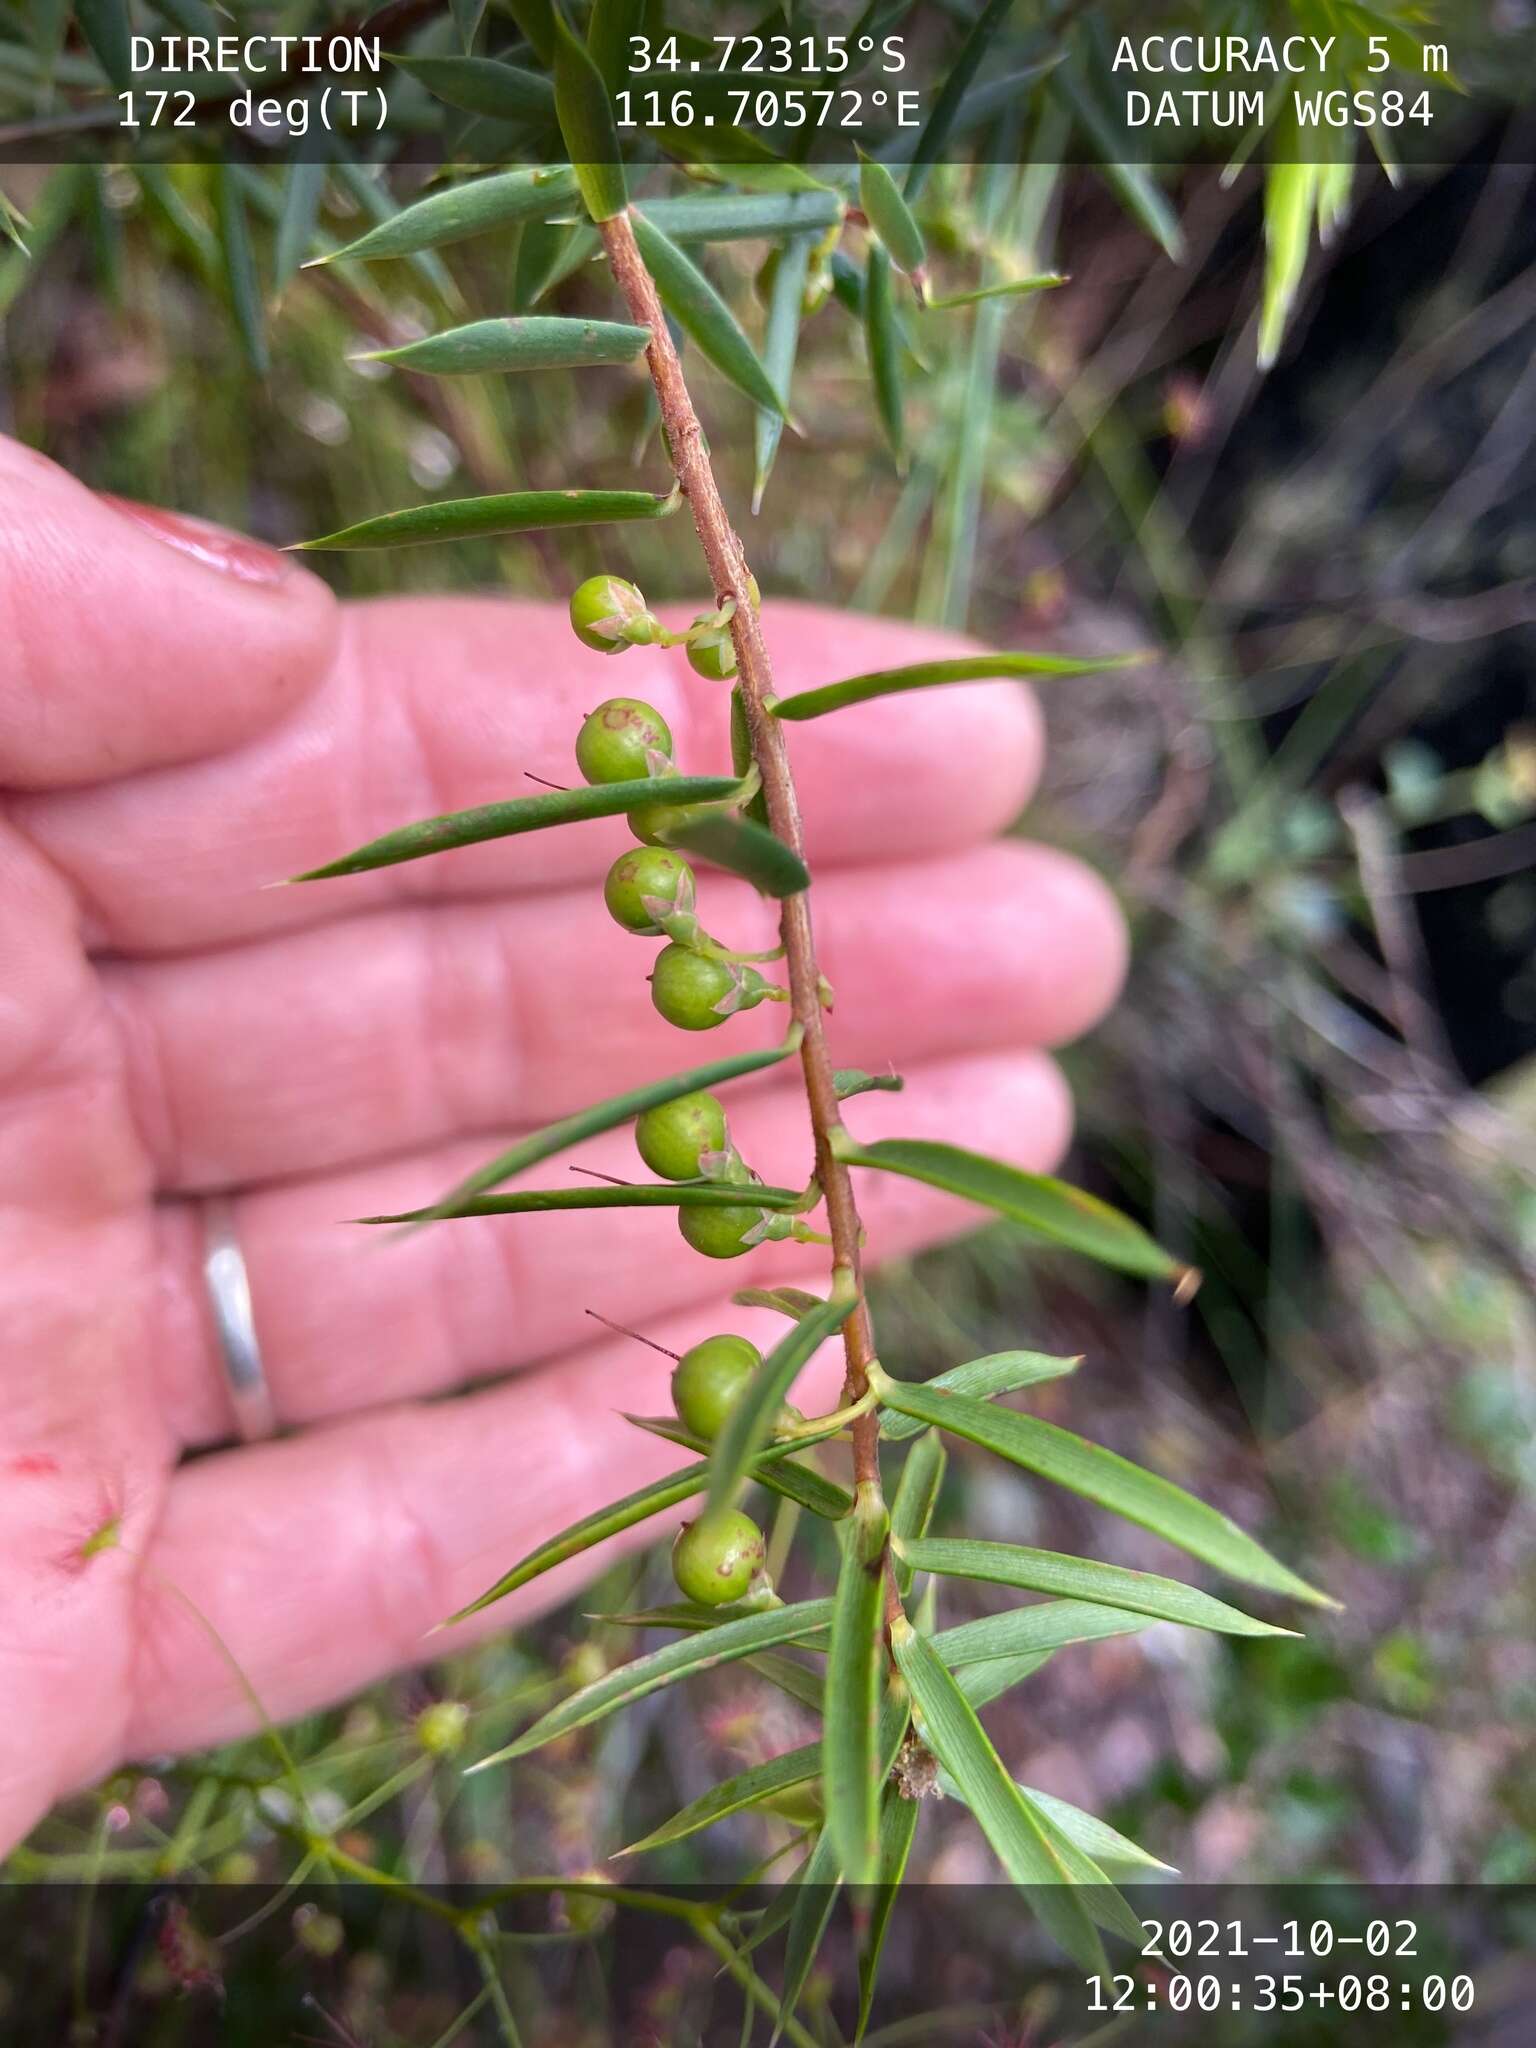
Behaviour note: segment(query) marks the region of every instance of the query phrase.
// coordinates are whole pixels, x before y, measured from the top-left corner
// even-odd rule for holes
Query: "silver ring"
[[[277,1422],[255,1331],[248,1272],[234,1228],[232,1205],[224,1196],[210,1197],[203,1204],[204,1255],[203,1274],[228,1385],[238,1437],[246,1443],[275,1435]]]

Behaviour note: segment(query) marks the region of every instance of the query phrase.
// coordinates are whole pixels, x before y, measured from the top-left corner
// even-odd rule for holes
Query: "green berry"
[[[656,921],[658,915],[692,913],[695,901],[695,878],[689,864],[679,855],[657,846],[643,846],[623,855],[612,864],[604,883],[604,901],[614,920],[631,933],[648,936],[659,935],[665,927]]]
[[[771,986],[754,968],[735,962],[714,959],[672,942],[659,953],[650,980],[653,1005],[661,1016],[682,1030],[705,1030],[714,1028],[739,1011],[754,1007],[768,995]]]
[[[415,1722],[416,1739],[423,1750],[436,1756],[449,1756],[461,1748],[469,1730],[469,1711],[461,1702],[448,1700],[433,1703],[421,1711]]]
[[[651,706],[631,698],[613,698],[598,706],[583,722],[576,741],[576,761],[588,784],[606,784],[672,773],[673,738],[665,722]]]
[[[671,1377],[671,1397],[676,1414],[689,1430],[704,1440],[714,1440],[762,1362],[762,1353],[747,1339],[734,1335],[718,1335],[702,1341],[683,1354]]]
[[[627,814],[627,824],[638,840],[647,845],[658,846],[666,844],[667,834],[692,821],[703,807],[696,805],[678,805],[658,800],[638,807]]]
[[[570,599],[570,618],[573,630],[585,646],[606,654],[617,654],[636,644],[649,644],[654,640],[657,622],[647,608],[642,594],[632,582],[604,573],[583,581]]]
[[[762,1209],[744,1206],[725,1205],[713,1206],[692,1205],[680,1207],[678,1214],[680,1232],[688,1244],[702,1255],[720,1259],[732,1258],[750,1251],[758,1240],[756,1235],[765,1219]]]
[[[688,639],[686,647],[687,659],[696,673],[710,680],[728,680],[737,674],[736,652],[729,627],[708,627]]]
[[[739,1510],[723,1510],[684,1525],[675,1539],[672,1552],[672,1567],[675,1580],[686,1597],[700,1604],[714,1606],[738,1600],[745,1595],[764,1563],[766,1551],[762,1530]]]
[[[724,1152],[728,1141],[726,1115],[717,1097],[705,1091],[696,1091],[640,1113],[635,1126],[635,1139],[642,1161],[663,1179],[679,1181],[697,1179],[703,1171],[700,1161],[704,1154]]]

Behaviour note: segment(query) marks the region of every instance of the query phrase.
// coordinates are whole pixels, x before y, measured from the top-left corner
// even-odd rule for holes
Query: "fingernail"
[[[192,516],[102,492],[101,500],[163,543],[217,571],[252,585],[275,585],[286,578],[290,566],[281,553],[251,539]]]

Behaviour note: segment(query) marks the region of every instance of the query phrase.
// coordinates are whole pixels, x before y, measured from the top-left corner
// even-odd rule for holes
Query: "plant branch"
[[[646,353],[675,472],[687,500],[711,575],[717,604],[735,600],[731,631],[736,651],[739,689],[771,827],[784,843],[803,855],[802,827],[783,729],[771,716],[773,672],[758,616],[751,601],[747,563],[716,483],[700,426],[655,286],[624,212],[601,224],[600,232],[609,264],[635,323],[649,328],[652,338]],[[844,1327],[846,1373],[843,1406],[860,1401],[868,1390],[868,1367],[875,1353],[860,1277],[861,1227],[848,1169],[832,1154],[831,1135],[842,1124],[823,1027],[821,989],[808,898],[803,893],[784,900],[780,926],[794,1015],[803,1030],[801,1058],[815,1143],[816,1177],[824,1190],[836,1270],[846,1271],[859,1287],[856,1305]],[[879,1486],[877,1419],[867,1411],[853,1425],[853,1460],[855,1481]]]

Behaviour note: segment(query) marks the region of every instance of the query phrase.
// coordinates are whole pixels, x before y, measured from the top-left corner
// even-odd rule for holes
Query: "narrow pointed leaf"
[[[282,208],[277,227],[274,256],[274,287],[280,291],[289,283],[307,257],[313,241],[328,170],[323,162],[297,161],[290,165],[284,182]]]
[[[833,1076],[834,1091],[839,1102],[868,1092],[902,1092],[905,1084],[903,1078],[894,1074],[874,1075],[859,1069],[836,1069]]]
[[[1112,1267],[1145,1278],[1181,1281],[1189,1271],[1129,1218],[1097,1198],[1050,1177],[1031,1174],[981,1154],[937,1141],[886,1139],[864,1147],[849,1139],[837,1143],[838,1156],[851,1165],[897,1173],[976,1202],[1041,1235]]]
[[[878,1847],[877,1889],[871,1901],[858,1960],[859,2006],[854,2039],[857,2045],[867,2029],[878,1979],[879,1964],[894,1905],[904,1879],[922,1802],[904,1797],[896,1786],[888,1784],[882,1794]]]
[[[816,1715],[822,1712],[824,1690],[820,1675],[795,1659],[776,1650],[747,1658],[747,1666]]]
[[[777,1415],[796,1377],[822,1343],[842,1327],[856,1303],[836,1292],[831,1300],[805,1315],[768,1355],[732,1409],[713,1450],[709,1509],[729,1507],[754,1455],[770,1435]]]
[[[1051,1652],[1036,1652],[984,1660],[957,1667],[954,1672],[957,1685],[970,1705],[978,1712],[1032,1676],[1049,1660]]]
[[[783,1460],[766,1467],[761,1456],[753,1465],[753,1477],[782,1498],[790,1499],[827,1520],[840,1521],[850,1513],[854,1499],[848,1491],[809,1467],[798,1464],[786,1453],[823,1440],[822,1436],[796,1437],[792,1445],[770,1447],[774,1456]],[[657,1419],[628,1416],[627,1420],[690,1449],[707,1450],[708,1446],[676,1435],[657,1426]]]
[[[345,161],[332,164],[332,173],[340,185],[378,225],[385,225],[395,219],[400,211],[390,191],[368,168]],[[411,253],[404,260],[447,304],[458,304],[457,290],[440,253],[430,248]]]
[[[777,1047],[731,1055],[624,1091],[557,1120],[518,1141],[458,1183],[438,1204],[438,1213],[449,1216],[459,1201],[476,1196],[593,1136],[621,1126],[646,1111],[697,1091],[707,1091],[779,1063],[799,1049],[799,1035],[793,1032]]]
[[[611,93],[627,82],[630,37],[644,26],[645,0],[593,0],[588,22],[587,49],[607,88]]]
[[[602,245],[596,231],[590,225],[564,226],[532,218],[523,222],[519,230],[512,279],[512,302],[515,309],[523,312],[533,307],[558,284],[598,253]]]
[[[863,309],[867,351],[878,417],[899,473],[906,469],[906,445],[901,340],[891,292],[891,260],[883,246],[870,246],[864,282]]]
[[[713,161],[718,149],[711,139],[693,130],[660,127],[647,131],[657,147],[679,163],[691,167],[690,174],[705,182],[725,182],[750,192],[773,193],[827,189],[827,182],[802,167],[779,156],[749,128],[736,128],[731,139],[733,161],[723,165]]]
[[[1177,1875],[1175,1868],[1161,1861],[1105,1822],[1062,1799],[1030,1787],[1020,1787],[1032,1804],[1107,1875],[1124,1877],[1155,1872]]]
[[[247,361],[258,375],[265,375],[269,366],[265,319],[245,203],[235,167],[219,164],[214,171],[224,282]]]
[[[1070,281],[1065,275],[1053,272],[1034,274],[940,297],[930,297],[925,302],[928,311],[946,311],[1001,298],[1029,295],[1062,286]]]
[[[939,1434],[930,1430],[923,1435],[905,1459],[891,1511],[891,1533],[900,1542],[926,1535],[943,1481],[948,1458]],[[898,1588],[904,1597],[909,1595],[914,1574],[910,1566],[899,1555],[893,1561]]]
[[[371,352],[368,359],[392,363],[414,371],[442,375],[505,373],[551,368],[568,368],[631,362],[644,351],[650,337],[648,328],[617,322],[544,316],[524,316],[476,321],[388,349]]]
[[[650,1608],[606,1612],[586,1617],[607,1625],[635,1629],[666,1628],[694,1632],[721,1627],[763,1611],[761,1605],[739,1602],[711,1608],[685,1601],[677,1601]],[[796,1646],[825,1653],[829,1617],[819,1612],[806,1620],[795,1640]],[[766,1469],[771,1460],[767,1455],[760,1462]]]
[[[467,51],[472,47],[487,0],[452,0],[452,13],[456,31],[462,48]]]
[[[593,221],[601,223],[624,211],[627,200],[626,182],[607,84],[594,61],[558,13],[554,17],[554,94],[559,125],[585,206]]]
[[[782,416],[785,406],[747,338],[723,298],[691,257],[639,211],[632,217],[636,240],[664,306],[709,362],[757,404]]]
[[[474,1196],[456,1204],[446,1217],[436,1207],[356,1218],[357,1222],[368,1225],[418,1224],[432,1221],[595,1209],[740,1207],[744,1200],[743,1188],[702,1182],[690,1185],[657,1185],[645,1184],[521,1190],[500,1194]],[[753,1185],[750,1198],[755,1207],[777,1211],[793,1211],[803,1199],[798,1191]]]
[[[842,221],[845,209],[841,194],[828,187],[764,193],[705,193],[674,198],[646,198],[636,203],[636,211],[676,242],[718,242],[822,232]]]
[[[75,14],[81,33],[114,88],[120,91],[133,87],[130,42],[130,21],[127,0],[76,0]]]
[[[825,1305],[824,1298],[804,1290],[790,1287],[771,1289],[742,1289],[733,1294],[732,1300],[735,1305],[765,1308],[787,1316],[792,1320],[799,1321],[807,1314]]]
[[[394,57],[390,60],[445,104],[488,118],[517,125],[533,122],[551,124],[555,116],[555,91],[547,77],[494,59],[469,56]]]
[[[726,811],[705,812],[693,820],[668,828],[663,835],[667,845],[687,852],[748,880],[763,894],[780,900],[809,888],[811,878],[801,858],[770,831],[746,817]]]
[[[752,1466],[753,1476],[771,1491],[783,1498],[791,1500],[826,1520],[840,1521],[851,1513],[854,1501],[847,1490],[808,1467],[796,1463],[792,1458],[772,1459],[767,1463],[760,1456]]]
[[[447,1618],[447,1627],[491,1605],[565,1561],[701,1492],[708,1482],[707,1460],[667,1475],[595,1511],[540,1544],[472,1602]],[[720,1618],[716,1611],[681,1608],[605,1618],[637,1625],[715,1626]],[[786,1452],[776,1446],[755,1459],[751,1475],[759,1480],[786,1457]],[[825,1618],[807,1621],[804,1633],[827,1624]]]
[[[997,31],[1002,27],[1014,0],[987,0],[971,26],[962,45],[945,72],[943,82],[919,136],[908,173],[906,197],[916,200],[934,163],[942,159],[946,145],[968,91]]]
[[[712,1787],[647,1836],[617,1853],[633,1855],[673,1844],[779,1794],[816,1781],[821,1769],[820,1744],[810,1744],[754,1767]]]
[[[817,1782],[823,1772],[821,1743],[810,1743],[755,1767],[707,1790],[652,1833],[620,1853],[635,1854],[679,1841],[781,1792]],[[907,1726],[907,1712],[888,1700],[880,1718],[880,1761],[887,1772]]]
[[[1061,1358],[1028,1351],[1012,1351],[987,1355],[950,1369],[921,1384],[931,1392],[937,1390],[983,1399],[1011,1392],[1072,1373],[1081,1365],[1081,1357]],[[925,1425],[918,1418],[898,1411],[882,1413],[880,1434],[888,1441],[898,1441],[916,1434]]]
[[[675,1416],[643,1416],[625,1412],[624,1419],[643,1431],[702,1454],[709,1451],[710,1444],[686,1429]],[[835,1436],[847,1427],[846,1423],[833,1419],[813,1427],[798,1425],[793,1435],[779,1439],[779,1446],[792,1453],[802,1451]],[[818,1488],[827,1487],[832,1491],[821,1496],[834,1518],[846,1512],[853,1502],[850,1494],[813,1473]],[[831,1507],[834,1497],[839,1505]],[[811,1468],[799,1468],[809,1473]]]
[[[556,26],[553,0],[507,0],[508,9],[524,37],[545,66],[553,65],[556,49]]]
[[[921,272],[926,261],[926,250],[922,233],[894,177],[882,162],[865,155],[860,151],[859,189],[861,209],[895,266],[909,275]]]
[[[1084,1904],[1034,1814],[1003,1765],[972,1708],[931,1646],[900,1620],[892,1628],[892,1648],[921,1719],[923,1737],[958,1788],[1011,1880],[1022,1887],[1044,1925],[1075,1960],[1090,1971],[1103,1972],[1107,1967],[1102,1945]]]
[[[931,1638],[936,1650],[952,1668],[1014,1655],[1051,1651],[1074,1643],[1139,1632],[1149,1626],[1149,1617],[1119,1608],[1070,1599],[1056,1599],[981,1617],[940,1631]]]
[[[812,719],[843,707],[915,689],[980,680],[1004,680],[1017,678],[1083,676],[1134,665],[1145,657],[1138,655],[1084,659],[1047,653],[996,652],[921,663],[858,675],[777,701],[772,707],[775,718],[791,721]]]
[[[292,878],[297,883],[352,875],[470,845],[570,823],[619,814],[653,801],[686,802],[718,800],[733,794],[738,784],[725,777],[640,778],[630,782],[574,788],[509,799],[417,822],[384,835],[327,864]]]
[[[787,2018],[795,2012],[823,1941],[841,1884],[837,1852],[829,1829],[823,1831],[791,1890],[789,1921],[785,1950],[781,1995],[774,2037],[775,2041]]]
[[[830,1600],[774,1609],[681,1639],[615,1669],[557,1705],[511,1743],[470,1767],[472,1773],[523,1755],[680,1680],[796,1639],[814,1612],[830,1619]]]
[[[319,538],[296,544],[309,551],[371,549],[668,516],[678,508],[678,497],[634,491],[565,489],[511,493],[434,503],[380,515]]]
[[[732,686],[730,700],[730,730],[732,763],[736,774],[746,778],[755,766],[751,728],[739,681]],[[745,806],[745,815],[766,830],[771,829],[764,791],[759,787]],[[759,419],[767,416],[759,412]]]
[[[667,1475],[594,1512],[539,1545],[474,1600],[448,1617],[444,1626],[452,1625],[491,1605],[574,1556],[702,1491],[708,1480],[707,1464],[702,1462]]]
[[[790,238],[780,249],[771,289],[764,336],[763,365],[771,382],[789,404],[802,319],[802,303],[810,256],[810,237],[799,235]],[[754,480],[752,504],[754,515],[760,508],[781,440],[784,422],[781,412],[768,408],[758,408],[754,420]]]
[[[845,1526],[829,1643],[822,1747],[827,1826],[836,1847],[842,1872],[849,1881],[863,1883],[874,1878],[878,1846],[879,1790],[877,1749],[882,1653],[881,1622],[885,1584],[883,1532],[877,1543],[861,1541],[863,1529],[857,1518]]]
[[[1273,367],[1279,356],[1286,325],[1304,276],[1310,242],[1313,209],[1321,173],[1316,164],[1276,162],[1266,167],[1264,194],[1265,234],[1265,268],[1257,363],[1264,372]]]
[[[1096,151],[1100,173],[1129,213],[1161,246],[1174,263],[1183,261],[1186,242],[1174,211],[1146,165],[1126,161],[1129,146],[1089,91],[1080,83],[1070,66],[1065,65],[1051,74],[1050,87],[1075,118]]]
[[[1017,1788],[1025,1808],[1061,1872],[1058,1882],[1072,1884],[1090,1918],[1106,1931],[1116,1933],[1140,1951],[1147,1939],[1139,1918],[1097,1862],[1022,1783]],[[940,1772],[941,1789],[968,1804],[963,1792],[949,1774]]]
[[[459,182],[401,209],[354,241],[320,259],[327,262],[345,259],[373,260],[408,256],[423,250],[436,249],[522,221],[538,219],[572,200],[578,192],[574,172],[567,166],[515,170],[489,177]]]
[[[881,1398],[913,1418],[964,1438],[1143,1527],[1230,1576],[1272,1592],[1322,1605],[1335,1604],[1290,1570],[1225,1515],[1169,1481],[1050,1422],[950,1391],[881,1379]]]
[[[1116,1888],[1099,1864],[1022,1784],[1017,1788],[1025,1807],[1063,1871],[1066,1881],[1076,1887],[1091,1919],[1106,1931],[1117,1934],[1139,1952],[1147,1940],[1138,1915]]]
[[[1154,1618],[1239,1636],[1291,1636],[1297,1632],[1266,1623],[1179,1581],[1064,1554],[973,1539],[926,1538],[908,1541],[902,1546],[908,1561],[915,1569],[997,1583],[1099,1605],[1119,1607]]]

